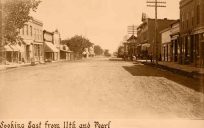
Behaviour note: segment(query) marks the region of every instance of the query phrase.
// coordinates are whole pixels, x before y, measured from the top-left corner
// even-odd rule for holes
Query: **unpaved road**
[[[201,81],[174,74],[147,66],[139,64],[134,64],[130,62],[116,61],[110,61],[104,58],[96,58],[77,62],[62,62],[31,67],[25,67],[6,71],[0,73],[0,119],[9,119],[13,118],[17,119],[40,118],[75,118],[80,119],[93,118],[134,119],[175,119],[179,118],[183,119],[204,119],[204,111],[203,103],[201,103],[202,98],[201,87],[200,89]]]

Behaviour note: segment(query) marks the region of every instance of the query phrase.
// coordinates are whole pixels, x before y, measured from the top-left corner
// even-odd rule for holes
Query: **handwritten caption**
[[[63,121],[59,123],[48,121],[38,121],[40,122],[33,121],[29,121],[26,123],[21,123],[14,121],[8,122],[10,123],[2,121],[1,120],[0,128],[111,128],[110,125],[111,125],[111,121],[105,122],[107,123],[96,121],[84,123],[79,123],[76,121]]]

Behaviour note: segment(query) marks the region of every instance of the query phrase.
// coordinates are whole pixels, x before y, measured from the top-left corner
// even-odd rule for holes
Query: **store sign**
[[[44,34],[44,38],[46,41],[50,41],[51,43],[53,36],[51,34],[47,33]]]

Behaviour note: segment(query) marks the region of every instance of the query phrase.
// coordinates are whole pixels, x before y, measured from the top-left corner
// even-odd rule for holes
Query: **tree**
[[[62,39],[62,44],[63,44],[67,45],[70,49],[72,51],[75,53],[82,54],[85,48],[88,48],[92,46],[94,44],[92,43],[87,39],[81,36],[75,35],[77,36],[72,37],[71,39],[63,40]]]
[[[110,57],[112,55],[110,54],[108,49],[105,49],[104,54],[106,57]]]
[[[99,45],[95,45],[94,48],[94,53],[97,55],[102,55],[103,54],[103,50]]]
[[[124,46],[119,46],[118,51],[118,56],[119,58],[123,58],[124,56]]]
[[[41,1],[39,0],[6,0],[3,6],[4,18],[4,35],[5,39],[6,39],[11,42],[16,41],[17,38],[19,38],[18,35],[18,30],[22,28],[25,24],[27,22],[33,18],[29,15],[30,13],[30,11],[36,11],[37,8]]]

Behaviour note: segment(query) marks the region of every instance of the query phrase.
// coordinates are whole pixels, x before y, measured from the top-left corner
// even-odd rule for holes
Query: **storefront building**
[[[204,67],[204,14],[203,16],[204,8],[204,1],[202,0],[181,0],[180,3],[180,20],[181,20],[180,24],[181,42],[181,63],[184,64],[189,64],[193,65],[197,67]]]
[[[170,26],[171,23],[175,22],[175,20],[170,20],[166,18],[162,19],[158,19],[157,21],[158,25],[157,34],[157,51],[159,52],[156,52],[155,41],[155,34],[154,36],[155,30],[155,19],[147,18],[142,20],[142,24],[137,28],[138,33],[137,31],[138,42],[137,47],[141,47],[141,52],[137,54],[142,57],[140,58],[149,58],[157,53],[157,55],[159,58],[160,61],[161,59],[161,36],[160,31],[161,31]]]
[[[177,21],[171,24],[171,31],[170,29],[171,33],[170,35],[171,37],[171,41],[172,47],[171,45],[172,49],[172,56],[171,54],[172,58],[173,63],[174,62],[179,62],[179,64],[181,59],[180,55],[181,51],[180,44],[180,20],[177,20]]]
[[[161,61],[172,61],[172,53],[173,53],[172,49],[172,45],[170,36],[170,32],[171,28],[169,27],[160,32],[161,36]]]
[[[59,59],[59,54],[60,50],[58,49],[57,48],[54,44],[54,34],[55,33],[51,32],[45,30],[43,31],[44,47],[44,53],[45,61],[47,62],[58,61]]]
[[[22,50],[21,51],[21,55],[19,59],[21,62],[30,63],[44,63],[43,45],[43,23],[41,21],[34,19],[31,20],[25,24],[23,28],[19,30],[19,35],[23,40],[24,41],[19,40],[16,42]]]
[[[63,60],[73,60],[73,52],[71,51],[70,50],[68,46],[64,45],[60,45],[60,59]]]

